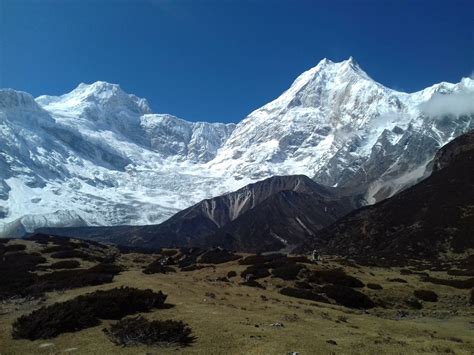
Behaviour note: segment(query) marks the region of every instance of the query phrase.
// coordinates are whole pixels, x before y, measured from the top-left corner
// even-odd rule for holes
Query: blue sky
[[[170,113],[189,120],[224,121],[239,121],[249,113],[277,96],[288,87],[297,75],[315,65],[324,57],[337,61],[353,56],[368,74],[386,86],[405,91],[415,91],[440,81],[458,82],[461,77],[472,75],[474,68],[474,1],[470,0],[341,0],[325,1],[287,0],[69,0],[0,0],[0,87],[10,87],[29,92],[35,96],[42,94],[56,95],[70,91],[80,83],[101,80],[117,83],[126,91],[148,99],[154,112]]]

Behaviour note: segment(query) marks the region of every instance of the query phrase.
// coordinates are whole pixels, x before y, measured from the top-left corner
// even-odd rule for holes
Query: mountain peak
[[[22,91],[18,91],[11,89],[0,89],[0,109],[7,109],[15,107],[28,107],[39,108],[34,99],[30,94]]]
[[[320,80],[323,76],[325,79],[321,82],[336,81],[354,81],[354,79],[363,79],[373,81],[351,55],[349,58],[340,62],[335,62],[327,58],[322,59],[316,66],[303,73],[295,82],[301,84],[304,82],[315,80]]]
[[[80,83],[71,93],[85,97],[91,97],[91,96],[103,98],[108,98],[112,96],[117,94],[122,95],[122,94],[126,95],[126,93],[122,90],[118,84],[109,83],[104,81],[97,81],[91,84]]]
[[[85,83],[81,83],[74,89],[70,92],[60,97],[52,97],[42,96],[37,99],[43,105],[55,104],[59,103],[68,106],[74,106],[84,104],[97,104],[103,107],[108,107],[115,110],[120,109],[125,107],[140,114],[147,114],[152,112],[146,99],[124,92],[121,87],[117,84],[110,83],[105,81],[97,81],[90,84]]]

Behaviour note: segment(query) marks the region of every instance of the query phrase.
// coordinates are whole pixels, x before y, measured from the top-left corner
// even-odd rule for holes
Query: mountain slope
[[[457,84],[442,83],[413,94],[402,93],[386,88],[374,81],[351,58],[338,64],[325,59],[315,67],[302,74],[285,93],[270,103],[253,112],[239,124],[210,165],[214,168],[227,170],[238,176],[263,176],[301,173],[314,177],[317,182],[331,186],[352,186],[367,185],[369,202],[375,202],[391,195],[422,177],[427,163],[431,160],[437,149],[453,138],[474,127],[473,115],[474,105],[459,109],[452,104],[440,105],[446,97],[474,100],[474,81],[466,78]]]
[[[394,196],[375,205],[364,207],[351,213],[330,226],[320,231],[314,239],[305,246],[306,251],[316,248],[327,252],[358,257],[380,257],[403,260],[420,257],[437,257],[440,252],[464,252],[474,247],[474,133],[473,131],[454,140],[439,151],[434,160],[435,169],[430,177]]]
[[[276,176],[246,186],[234,192],[202,201],[178,213],[159,225],[140,226],[96,227],[57,229],[41,229],[42,232],[93,239],[121,244],[152,248],[179,246],[198,246],[206,248],[214,246],[224,246],[231,249],[243,251],[266,250],[278,250],[288,245],[300,243],[309,235],[313,235],[315,231],[333,222],[357,207],[357,203],[353,198],[345,196],[338,189],[321,186],[305,176]]]
[[[247,211],[237,218],[219,229],[213,234],[205,238],[205,245],[220,246],[228,249],[252,252],[261,252],[285,249],[290,249],[294,246],[301,243],[314,236],[323,227],[327,226],[357,207],[357,203],[347,196],[339,195],[337,188],[326,194],[318,192],[301,192],[290,190],[281,191],[271,196],[255,207]]]
[[[304,174],[321,184],[365,191],[367,202],[375,203],[415,183],[431,170],[430,162],[438,149],[449,141],[474,127],[474,81],[467,78],[456,84],[442,83],[412,94],[391,90],[374,81],[351,59],[338,63],[324,60],[298,77],[288,90],[276,99],[250,114],[237,125],[185,121],[170,115],[153,113],[145,100],[126,93],[117,85],[104,82],[80,85],[71,92],[61,96],[41,96],[34,100],[29,94],[11,90],[0,90],[0,236],[21,235],[41,226],[92,226],[154,224],[162,222],[177,212],[207,198],[217,196],[270,176]]]

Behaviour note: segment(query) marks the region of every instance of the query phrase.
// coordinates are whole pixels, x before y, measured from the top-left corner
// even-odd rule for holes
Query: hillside
[[[198,246],[206,248],[220,246],[239,251],[262,251],[277,250],[301,243],[318,230],[346,214],[361,204],[360,198],[352,197],[349,191],[321,186],[302,174],[297,176],[276,176],[246,186],[236,191],[213,198],[204,200],[178,213],[159,225],[106,227],[60,228],[46,228],[38,231],[55,234],[85,238],[106,242],[154,249],[162,247],[187,246]]]
[[[469,273],[469,259],[433,264],[421,261],[404,268],[366,267],[345,259],[330,258],[315,264],[302,257],[292,259],[280,256],[235,255],[216,250],[163,250],[152,255],[78,240],[37,235],[31,240],[7,240],[0,244],[1,259],[18,260],[17,269],[8,268],[1,260],[0,342],[3,353],[51,354],[61,352],[134,354],[138,353],[189,354],[215,353],[240,354],[285,354],[290,352],[309,353],[378,353],[382,347],[398,353],[451,353],[468,354],[474,346],[470,322],[472,318],[468,287],[474,279],[459,275]],[[189,340],[182,344],[164,341],[157,345],[115,345],[109,331],[121,320],[134,319],[139,304],[149,304],[140,313],[145,320],[159,320],[182,321],[190,330]],[[83,298],[94,300],[102,308],[76,307]],[[122,293],[133,293],[134,297],[123,302]],[[99,319],[89,323],[92,312],[99,312]],[[63,330],[67,324],[76,324],[79,329]],[[146,301],[151,297],[157,297],[154,305]],[[127,329],[126,335],[141,328]],[[245,277],[252,270],[254,277]],[[166,268],[158,267],[161,260]],[[7,290],[14,292],[4,297]],[[166,295],[166,304],[160,303]],[[29,335],[33,340],[21,338]],[[48,322],[41,321],[48,315]],[[41,333],[44,338],[36,338]]]
[[[447,253],[462,253],[474,248],[474,174],[474,131],[454,140],[439,151],[433,162],[434,170],[430,177],[386,200],[372,206],[367,206],[355,211],[319,232],[315,238],[304,247],[308,250],[316,248],[328,253],[363,258],[373,257],[378,258],[394,259],[404,262],[411,258],[432,258]]]

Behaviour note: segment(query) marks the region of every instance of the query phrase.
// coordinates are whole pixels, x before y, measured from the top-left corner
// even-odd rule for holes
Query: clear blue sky
[[[461,77],[471,75],[474,69],[474,0],[364,0],[307,1],[303,0],[101,0],[0,0],[0,87],[10,87],[29,92],[35,96],[42,94],[56,95],[70,91],[81,82],[103,80],[119,84],[126,91],[148,99],[154,112],[170,113],[189,120],[226,121],[239,121],[248,113],[274,98],[287,88],[297,75],[315,65],[325,56],[337,62],[352,55],[369,75],[386,86],[405,91],[415,91],[440,81],[459,81]]]

